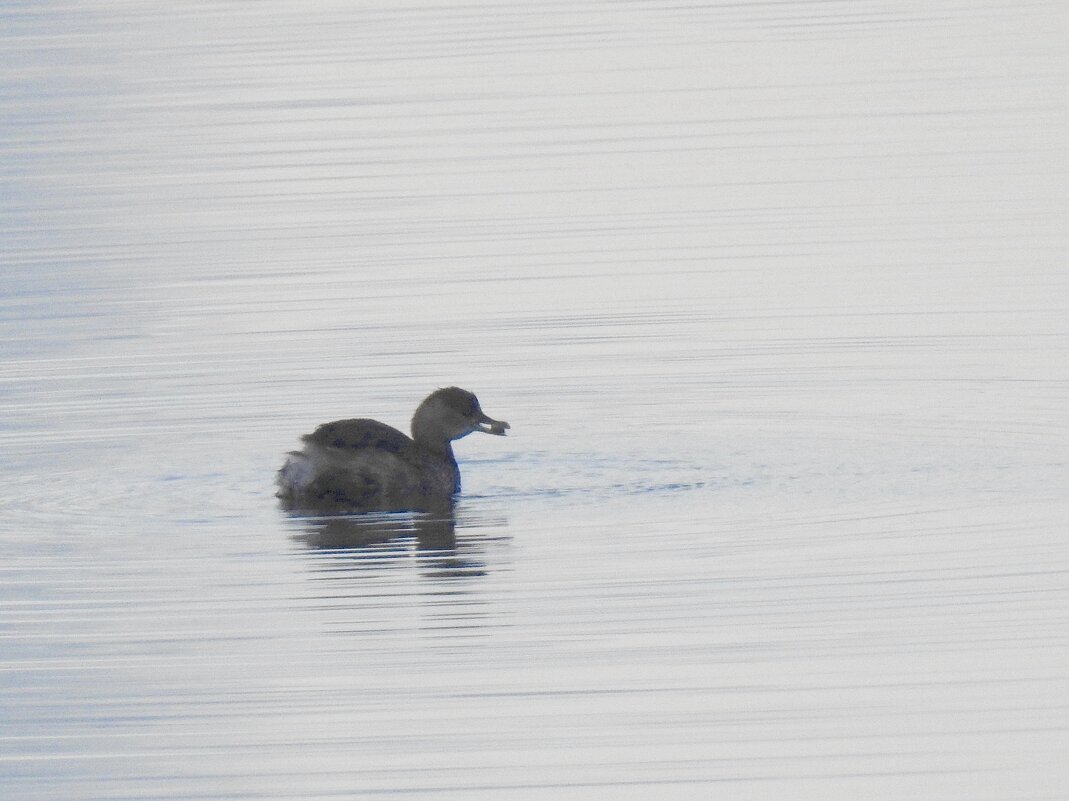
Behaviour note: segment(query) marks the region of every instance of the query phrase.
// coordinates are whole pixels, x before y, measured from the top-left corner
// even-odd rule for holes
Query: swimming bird
[[[302,438],[304,448],[291,452],[277,475],[278,496],[287,508],[320,511],[360,511],[433,510],[447,507],[461,487],[459,470],[450,443],[476,431],[503,436],[510,424],[490,418],[482,410],[476,395],[454,386],[432,392],[417,408],[411,420],[411,437],[386,424],[370,419],[346,419],[323,424]]]

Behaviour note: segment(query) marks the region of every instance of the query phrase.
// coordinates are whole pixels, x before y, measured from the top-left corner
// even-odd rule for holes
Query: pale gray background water
[[[1066,13],[1062,2],[501,3],[6,3],[0,12],[0,797],[11,800],[420,798],[1057,799],[1069,783],[1069,480],[1069,272],[1066,268]],[[466,488],[452,525],[399,516],[363,525],[287,519],[273,500],[272,473],[302,432],[333,417],[369,415],[403,427],[419,398],[446,383],[476,390],[488,412],[513,424],[510,438],[472,437],[457,444]]]

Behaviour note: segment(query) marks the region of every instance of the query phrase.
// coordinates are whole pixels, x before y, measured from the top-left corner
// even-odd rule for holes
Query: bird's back
[[[428,508],[448,499],[456,488],[458,477],[452,456],[432,454],[397,429],[374,420],[359,418],[335,421],[321,425],[302,439],[305,444],[303,451],[292,452],[278,475],[279,495],[290,507],[325,510],[362,509]]]
[[[369,449],[401,455],[409,452],[416,446],[412,439],[397,429],[375,420],[360,418],[335,421],[318,426],[312,433],[302,437],[303,442],[321,447],[333,448],[349,452],[356,452]]]

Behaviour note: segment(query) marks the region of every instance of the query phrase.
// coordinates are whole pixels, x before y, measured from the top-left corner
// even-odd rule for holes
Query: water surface
[[[140,3],[14,4],[1,11],[0,144],[0,795],[10,799],[419,798],[1057,799],[1065,791],[1068,664],[1069,280],[1065,271],[1065,61],[1060,4],[972,1],[947,8],[911,1],[874,3],[517,5],[192,3],[165,10]],[[454,515],[313,519],[285,515],[273,499],[273,472],[301,434],[335,417],[370,416],[401,427],[430,389],[455,383],[477,392],[487,413],[513,423],[509,438],[471,437],[456,444],[465,486]]]

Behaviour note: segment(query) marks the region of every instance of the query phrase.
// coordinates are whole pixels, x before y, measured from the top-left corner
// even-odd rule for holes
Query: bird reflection
[[[390,513],[381,515],[370,514],[325,516],[307,516],[295,514],[290,518],[300,522],[303,531],[294,537],[311,548],[321,550],[361,549],[402,538],[415,538],[419,550],[451,550],[456,548],[456,525],[454,517],[420,513]]]
[[[477,537],[462,537],[458,543],[456,511],[451,506],[435,512],[404,512],[333,515],[312,515],[291,512],[289,517],[300,529],[291,538],[312,550],[331,556],[332,569],[345,569],[341,562],[348,564],[356,572],[364,576],[368,567],[398,567],[412,555],[416,555],[421,574],[431,577],[456,578],[486,575],[485,541]]]

